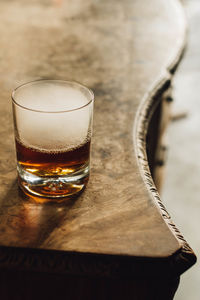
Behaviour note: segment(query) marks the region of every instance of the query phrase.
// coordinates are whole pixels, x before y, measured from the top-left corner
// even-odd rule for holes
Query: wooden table
[[[158,191],[163,163],[164,135],[169,116],[168,112],[171,100],[171,81],[184,49],[186,25],[182,8],[178,0],[123,0],[62,0],[35,0],[27,1],[21,0],[5,1],[1,0],[0,5],[1,16],[0,27],[0,52],[1,96],[0,107],[1,125],[0,140],[1,146],[0,183],[0,296],[3,299],[30,299],[40,299],[41,294],[46,299],[157,299],[172,299],[178,284],[179,276],[195,263],[196,257],[191,249],[172,221],[161,200]],[[94,129],[92,148],[91,174],[88,186],[84,192],[78,199],[59,204],[38,204],[28,199],[18,190],[17,181],[10,95],[12,89],[21,83],[40,78],[53,78],[79,81],[93,89],[95,96]]]

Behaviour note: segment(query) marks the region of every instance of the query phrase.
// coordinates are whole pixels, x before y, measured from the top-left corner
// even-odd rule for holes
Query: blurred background
[[[188,24],[188,42],[186,52],[174,78],[174,89],[173,93],[175,102],[173,104],[172,115],[182,114],[187,116],[172,122],[168,129],[168,139],[169,147],[165,178],[162,194],[162,198],[166,207],[175,223],[187,241],[193,249],[197,256],[197,260],[200,258],[200,236],[198,230],[200,226],[200,187],[199,183],[200,175],[200,84],[200,0],[183,0]],[[200,300],[200,271],[199,262],[194,266],[181,276],[181,282],[174,300]]]

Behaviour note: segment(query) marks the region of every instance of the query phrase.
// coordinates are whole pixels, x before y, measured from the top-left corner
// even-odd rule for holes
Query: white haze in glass
[[[49,152],[58,152],[73,149],[86,142],[90,137],[91,133],[89,127],[91,122],[90,117],[91,115],[92,105],[89,105],[82,107],[88,103],[88,98],[82,91],[69,86],[65,86],[61,83],[56,83],[42,82],[33,85],[32,87],[28,86],[18,90],[15,95],[15,99],[17,103],[27,108],[35,110],[40,110],[41,112],[34,111],[25,109],[18,106],[16,108],[17,125],[19,136],[19,141],[26,146],[42,151]]]

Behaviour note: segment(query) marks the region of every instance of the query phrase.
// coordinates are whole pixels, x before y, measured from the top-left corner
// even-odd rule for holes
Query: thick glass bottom
[[[85,187],[88,181],[89,177],[89,168],[88,164],[79,170],[69,175],[61,176],[50,176],[46,177],[42,176],[42,177],[35,175],[27,171],[19,164],[18,165],[19,185],[26,194],[43,198],[47,198],[37,202],[44,202],[49,201],[54,199],[58,200],[62,198],[66,198],[73,197],[79,194]]]

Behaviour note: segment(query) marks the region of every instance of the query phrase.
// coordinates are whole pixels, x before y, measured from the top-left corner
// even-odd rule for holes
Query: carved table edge
[[[133,141],[140,171],[143,179],[151,198],[157,206],[159,210],[164,221],[176,238],[180,246],[176,253],[175,258],[172,263],[176,263],[177,272],[181,274],[193,265],[196,261],[196,257],[193,251],[184,238],[172,220],[164,205],[156,188],[150,171],[147,157],[146,146],[146,137],[150,120],[155,108],[161,100],[161,94],[165,91],[170,87],[173,74],[174,74],[185,52],[186,46],[186,38],[188,31],[185,15],[179,0],[175,1],[182,11],[182,14],[184,26],[184,34],[182,44],[178,50],[175,56],[170,59],[168,65],[164,71],[162,75],[154,84],[152,88],[145,95],[137,112],[137,115],[134,124]]]
[[[164,278],[175,276],[179,276],[196,262],[196,257],[192,250],[176,227],[163,204],[155,186],[149,169],[146,151],[146,144],[145,140],[147,132],[149,121],[153,110],[153,106],[156,105],[155,101],[159,99],[159,95],[170,86],[172,73],[174,73],[183,54],[185,47],[185,39],[182,46],[177,53],[176,57],[172,58],[163,74],[150,90],[144,97],[142,102],[137,112],[134,128],[135,129],[133,139],[140,171],[150,196],[156,204],[166,224],[177,239],[181,247],[173,254],[162,258],[134,257],[119,255],[98,254],[51,250],[0,246],[0,269],[24,271],[43,272],[63,274],[73,276],[103,277],[116,278],[134,278],[160,276]],[[176,0],[177,5],[180,5],[179,0]]]

